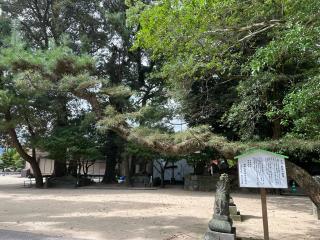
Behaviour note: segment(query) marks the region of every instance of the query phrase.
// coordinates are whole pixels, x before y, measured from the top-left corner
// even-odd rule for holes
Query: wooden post
[[[263,222],[264,236],[264,240],[269,240],[269,236],[268,223],[267,209],[266,194],[266,190],[265,188],[261,188],[260,190],[261,196],[262,212]]]

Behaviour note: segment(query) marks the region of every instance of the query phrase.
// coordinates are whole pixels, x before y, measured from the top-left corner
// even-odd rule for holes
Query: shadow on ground
[[[52,191],[32,189],[17,189],[11,192],[0,189],[1,194],[0,213],[0,225],[5,226],[10,226],[14,229],[28,230],[40,228],[46,232],[71,234],[77,232],[85,234],[88,239],[120,239],[124,239],[128,240],[133,239],[170,239],[179,240],[186,239],[191,240],[196,239],[204,233],[207,227],[207,223],[208,219],[191,216],[181,216],[171,213],[177,206],[175,202],[168,200],[168,202],[149,202],[142,198],[136,200],[129,198],[140,191],[132,191],[126,192],[126,196],[122,196],[122,190],[96,193],[90,198],[91,190],[74,191]],[[0,240],[32,240],[70,240],[73,238],[60,238],[21,232],[9,231],[2,233],[0,230]],[[17,209],[7,208],[3,206],[25,206]],[[116,200],[112,193],[116,193],[120,200]],[[148,194],[154,195],[156,191],[148,191]]]
[[[67,238],[69,239],[58,237],[52,237],[40,234],[36,234],[28,232],[13,231],[0,229],[0,240],[82,240],[80,239],[74,239]]]
[[[312,210],[312,204],[311,200],[307,201],[306,202],[306,197],[302,196],[275,196],[277,197],[269,198],[268,199],[268,209],[269,207],[271,211],[272,209],[273,208],[269,206],[273,206],[275,208],[279,207],[282,209],[291,210],[289,211],[298,212],[304,212],[309,211],[311,214]]]
[[[261,216],[247,215],[241,215],[242,222],[243,221],[245,221],[251,219],[262,219],[262,217]]]
[[[26,189],[15,186],[2,184],[0,177],[0,228],[18,230],[27,232],[0,230],[0,240],[41,240],[79,240],[68,237],[63,238],[58,236],[78,236],[86,239],[113,240],[123,239],[128,240],[146,239],[159,240],[190,240],[201,239],[207,228],[208,221],[210,220],[214,193],[192,192],[179,190],[135,191],[102,189],[98,191],[93,189]],[[283,218],[291,220],[296,227],[301,227],[301,231],[294,233],[290,231],[291,228],[277,230],[277,239],[307,239],[318,240],[317,235],[318,230],[311,220],[303,222],[308,223],[307,227],[301,226],[300,222],[296,220],[297,215],[306,216],[302,214],[307,209],[311,209],[311,205],[305,198],[295,197],[289,198],[280,196],[267,199],[270,213],[281,210],[289,210],[293,217]],[[239,199],[241,212],[241,203],[246,206],[248,215],[243,215],[245,223],[236,223],[239,240],[261,240],[262,232],[256,231],[257,224],[261,225],[260,208],[259,195],[245,194],[236,194],[235,200]],[[257,215],[252,211],[250,203],[258,202],[256,209]],[[48,235],[28,233],[31,231]],[[206,197],[209,201],[199,201]],[[200,215],[194,210],[201,211]],[[47,236],[52,234],[56,237]],[[200,206],[194,209],[196,205]]]
[[[263,240],[263,238],[237,238],[237,240]]]

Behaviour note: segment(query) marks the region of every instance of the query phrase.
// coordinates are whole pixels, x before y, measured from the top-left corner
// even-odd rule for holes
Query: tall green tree
[[[2,70],[1,83],[1,109],[2,132],[8,135],[11,144],[18,152],[23,159],[31,164],[36,180],[37,187],[41,187],[43,183],[40,169],[37,162],[36,152],[36,148],[40,146],[42,138],[48,135],[56,123],[59,118],[56,109],[59,96],[63,95],[66,96],[63,86],[57,85],[67,77],[72,78],[72,75],[77,75],[88,69],[92,68],[91,60],[88,56],[78,57],[70,55],[73,51],[63,47],[48,51],[39,51],[33,52],[28,50],[22,45],[17,42],[12,45],[2,49],[0,53],[1,57],[0,65]],[[31,149],[28,152],[27,148]],[[77,85],[74,81],[73,84]]]
[[[131,16],[130,21],[134,22],[138,28],[134,49],[147,49],[153,60],[162,60],[162,67],[152,75],[165,79],[172,85],[178,99],[186,99],[193,86],[200,88],[199,81],[211,81],[207,86],[229,83],[225,90],[236,89],[238,94],[226,105],[221,119],[209,124],[214,126],[218,123],[228,123],[228,127],[241,139],[251,140],[258,139],[278,139],[292,130],[280,126],[284,115],[294,106],[282,107],[295,98],[295,89],[302,82],[306,83],[318,75],[318,54],[317,39],[319,27],[318,15],[319,7],[316,1],[308,0],[303,2],[294,0],[282,1],[197,1],[189,0],[183,1],[165,0],[149,5],[142,1],[128,1],[130,8],[128,12]],[[291,152],[295,149],[309,149],[316,152],[318,142],[305,144],[306,142],[294,139],[253,143],[229,143],[223,138],[211,133],[204,127],[189,129],[186,133],[173,135],[146,130],[128,128],[124,122],[132,116],[111,111],[108,118],[99,121],[101,125],[115,131],[124,138],[146,146],[158,152],[175,155],[187,154],[206,147],[213,147],[226,156],[234,156],[235,152],[253,145],[260,146],[274,150]],[[319,205],[320,186],[302,169],[287,161],[289,176],[293,177],[308,193],[313,201]],[[297,116],[297,110],[290,117]],[[111,112],[114,117],[112,122],[110,118]],[[200,93],[208,94],[200,89]]]
[[[105,46],[106,40],[108,38],[107,31],[108,26],[105,22],[104,7],[103,8],[104,1],[77,1],[55,0],[45,0],[37,1],[27,0],[11,1],[3,0],[0,2],[3,13],[8,15],[12,20],[19,20],[24,39],[28,42],[30,47],[35,48],[48,49],[52,42],[59,46],[63,41],[63,35],[68,36],[71,40],[70,44],[75,51],[94,52]]]
[[[0,158],[1,164],[0,163],[0,167],[3,171],[6,168],[16,169],[20,169],[24,167],[24,162],[21,158],[17,151],[14,149],[7,148],[2,154]]]
[[[94,115],[88,113],[86,114],[75,118],[68,121],[68,125],[66,126],[54,128],[48,137],[42,139],[42,148],[49,152],[49,158],[53,159],[57,162],[64,158],[69,162],[67,172],[74,176],[78,176],[78,171],[83,170],[84,174],[87,174],[89,167],[97,160],[102,160],[103,158],[104,138],[96,131]],[[67,153],[60,151],[65,148],[67,149]]]
[[[91,111],[95,114],[94,119],[100,119],[104,114],[104,107],[109,106],[119,111],[119,105],[115,103],[121,103],[122,111],[133,111],[139,104],[140,97],[136,95],[125,85],[116,85],[112,81],[102,78],[96,72],[96,65],[91,55],[79,55],[73,52],[70,48],[62,46],[47,50],[30,50],[19,44],[3,48],[0,53],[1,57],[0,65],[7,73],[2,76],[3,85],[1,91],[1,106],[3,126],[2,130],[8,134],[13,145],[24,159],[32,165],[38,186],[42,186],[42,175],[36,160],[36,147],[42,147],[46,139],[51,140],[59,133],[62,142],[70,138],[83,139],[79,136],[75,137],[69,132],[80,122],[71,120],[80,116],[84,113]],[[55,125],[59,119],[56,109],[56,102],[61,95],[68,97],[69,111],[73,113],[64,127]],[[51,141],[51,151],[63,148],[71,150],[70,143],[74,144],[73,148],[81,149],[73,140],[66,144],[60,144],[56,141]],[[79,105],[72,109],[71,104],[80,101]],[[32,149],[32,154],[28,152],[25,147]],[[19,138],[19,134],[23,134],[23,138]],[[133,102],[128,100],[133,96]],[[97,141],[96,145],[101,144]]]
[[[126,26],[127,17],[126,12],[127,7],[124,0],[100,1],[73,1],[57,0],[33,1],[29,0],[21,1],[10,1],[2,0],[1,4],[4,14],[10,15],[10,19],[19,21],[23,39],[27,42],[27,46],[33,49],[39,48],[44,50],[54,45],[58,46],[66,43],[74,52],[78,54],[82,53],[90,55],[97,59],[96,66],[96,75],[102,78],[108,78],[111,85],[115,85],[123,84],[138,92],[137,99],[138,104],[146,105],[150,99],[157,97],[160,101],[160,96],[165,99],[163,92],[163,83],[157,77],[156,81],[148,75],[154,67],[155,63],[148,63],[148,56],[143,50],[129,51],[132,45],[133,35],[136,29]],[[111,182],[114,178],[114,168],[116,164],[116,160],[120,154],[116,146],[123,144],[119,138],[113,133],[109,131],[107,134],[108,142],[106,145],[106,159],[108,167],[105,173],[104,182]],[[68,120],[71,114],[68,110],[68,97],[60,92],[56,99],[56,114],[59,118],[52,124],[56,127],[63,127],[68,125]],[[115,108],[120,112],[124,112],[129,104],[129,99],[123,100],[116,97],[110,96],[110,101]],[[55,169],[56,174],[60,175],[64,175],[65,164],[62,162],[56,162]],[[66,153],[66,149],[60,151]]]
[[[294,0],[284,1],[175,1],[166,0],[153,5],[147,5],[140,1],[135,1],[130,10],[135,15],[134,20],[139,22],[140,30],[137,35],[136,47],[140,47],[148,49],[154,59],[161,59],[165,62],[158,74],[169,80],[178,92],[184,106],[186,118],[191,123],[208,123],[218,132],[225,128],[225,134],[233,138],[247,139],[256,138],[264,139],[269,138],[278,138],[291,130],[281,125],[283,102],[283,98],[302,82],[307,82],[318,74],[318,54],[317,39],[319,28],[318,12],[319,8],[317,1],[308,0],[303,2]],[[190,97],[194,99],[194,105],[189,102]],[[137,18],[136,13],[143,9]]]

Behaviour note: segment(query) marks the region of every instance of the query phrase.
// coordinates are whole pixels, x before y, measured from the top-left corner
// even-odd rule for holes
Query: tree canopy
[[[42,183],[41,172],[36,160],[36,148],[47,147],[52,155],[59,154],[76,158],[96,159],[100,154],[106,154],[106,162],[110,169],[106,179],[112,181],[117,161],[125,155],[121,151],[138,156],[161,153],[167,157],[189,155],[198,150],[209,149],[230,159],[239,152],[251,147],[260,147],[290,155],[293,161],[319,161],[319,115],[317,110],[319,105],[319,55],[320,7],[316,0],[214,1],[196,0],[128,1],[119,0],[109,1],[25,1],[0,1],[4,14],[0,22],[0,87],[0,110],[1,132],[24,159],[32,164],[40,187]],[[190,127],[184,132],[174,133],[169,122],[178,115],[182,117]],[[295,165],[290,165],[292,175],[300,179],[300,172],[293,171]],[[310,177],[300,181],[304,186],[311,183]],[[318,185],[314,185],[315,192],[319,192]],[[320,200],[312,195],[315,202]]]
[[[316,86],[319,73],[319,47],[317,43],[319,34],[319,4],[315,1],[297,1],[293,0],[283,1],[178,1],[167,0],[155,2],[151,4],[145,4],[141,1],[135,1],[128,13],[132,14],[131,23],[139,26],[139,30],[136,36],[135,47],[142,47],[149,51],[153,59],[160,59],[164,62],[162,68],[155,73],[168,80],[178,93],[178,97],[182,100],[186,117],[193,124],[205,123],[210,125],[218,132],[225,128],[224,133],[233,139],[257,139],[278,138],[289,133],[298,133],[306,138],[316,137],[317,131],[313,131],[311,135],[303,133],[309,130],[301,127],[301,121],[313,121],[315,116],[297,120],[299,114],[294,108],[295,103],[304,101],[304,88],[311,85]],[[190,104],[190,98],[196,100]]]

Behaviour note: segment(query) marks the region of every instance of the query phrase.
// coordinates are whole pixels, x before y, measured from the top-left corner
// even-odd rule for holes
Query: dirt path
[[[201,239],[212,213],[213,193],[189,192],[177,189],[169,189],[149,191],[135,190],[75,189],[35,189],[23,188],[22,179],[14,177],[0,177],[0,239],[7,239],[1,237],[1,230],[26,232],[39,235],[45,235],[46,239],[69,239],[74,238],[96,240],[117,240],[121,239],[136,240],[148,239],[153,240],[188,240]],[[291,197],[269,196],[268,200],[270,239],[281,239],[292,240],[303,239],[320,240],[320,221],[316,221],[311,214],[312,210],[310,201],[304,197]],[[233,198],[239,209],[244,216],[245,221],[241,223],[236,222],[238,236],[248,239],[262,239],[262,222],[259,196],[251,194],[234,194]]]

